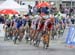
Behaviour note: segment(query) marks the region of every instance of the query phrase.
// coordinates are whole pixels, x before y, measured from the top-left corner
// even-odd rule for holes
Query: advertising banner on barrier
[[[73,26],[69,28],[69,31],[66,39],[66,43],[69,45],[75,45],[75,26],[74,28]]]
[[[0,24],[0,37],[4,37],[5,36],[5,32],[3,28],[4,24]]]

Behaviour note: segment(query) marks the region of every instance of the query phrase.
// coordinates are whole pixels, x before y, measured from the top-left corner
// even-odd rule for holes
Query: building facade
[[[16,1],[20,4],[24,1],[24,2],[27,1],[41,1],[39,2],[44,1],[49,1],[54,2],[56,7],[58,7],[59,4],[61,4],[65,7],[69,8],[73,8],[71,7],[75,8],[75,0],[15,0]],[[5,1],[6,0],[0,0],[0,4]]]
[[[63,6],[69,8],[70,7],[71,8],[75,8],[75,0],[63,0],[62,2]]]

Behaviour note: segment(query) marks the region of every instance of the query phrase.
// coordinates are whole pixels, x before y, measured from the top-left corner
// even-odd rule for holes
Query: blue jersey
[[[25,27],[27,21],[25,20],[27,19],[22,19],[22,23]]]
[[[19,28],[22,26],[22,19],[17,19],[15,20],[16,24],[16,27]]]
[[[63,20],[63,23],[65,23],[65,17]]]

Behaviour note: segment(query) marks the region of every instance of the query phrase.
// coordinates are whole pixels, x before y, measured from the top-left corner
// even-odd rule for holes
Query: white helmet
[[[38,16],[39,15],[35,15],[34,18],[37,18]]]
[[[4,16],[4,14],[1,14],[1,16]]]

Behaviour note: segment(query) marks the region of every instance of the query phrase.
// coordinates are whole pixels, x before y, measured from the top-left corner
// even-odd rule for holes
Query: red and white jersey
[[[50,23],[50,19],[46,19],[48,20],[45,20],[44,27],[44,31],[47,27],[49,21]]]
[[[53,26],[51,22],[51,19],[47,19],[45,22],[44,26],[44,30],[49,29],[47,30],[51,30],[53,27]]]
[[[38,24],[37,30],[41,29],[40,28],[40,26],[41,24],[39,19]]]
[[[36,29],[41,30],[45,29],[44,28],[44,22],[43,24],[41,20],[39,20],[38,24],[38,28]]]
[[[45,20],[45,22],[44,26],[47,26],[47,23],[50,22],[50,19],[46,19],[48,20]]]

